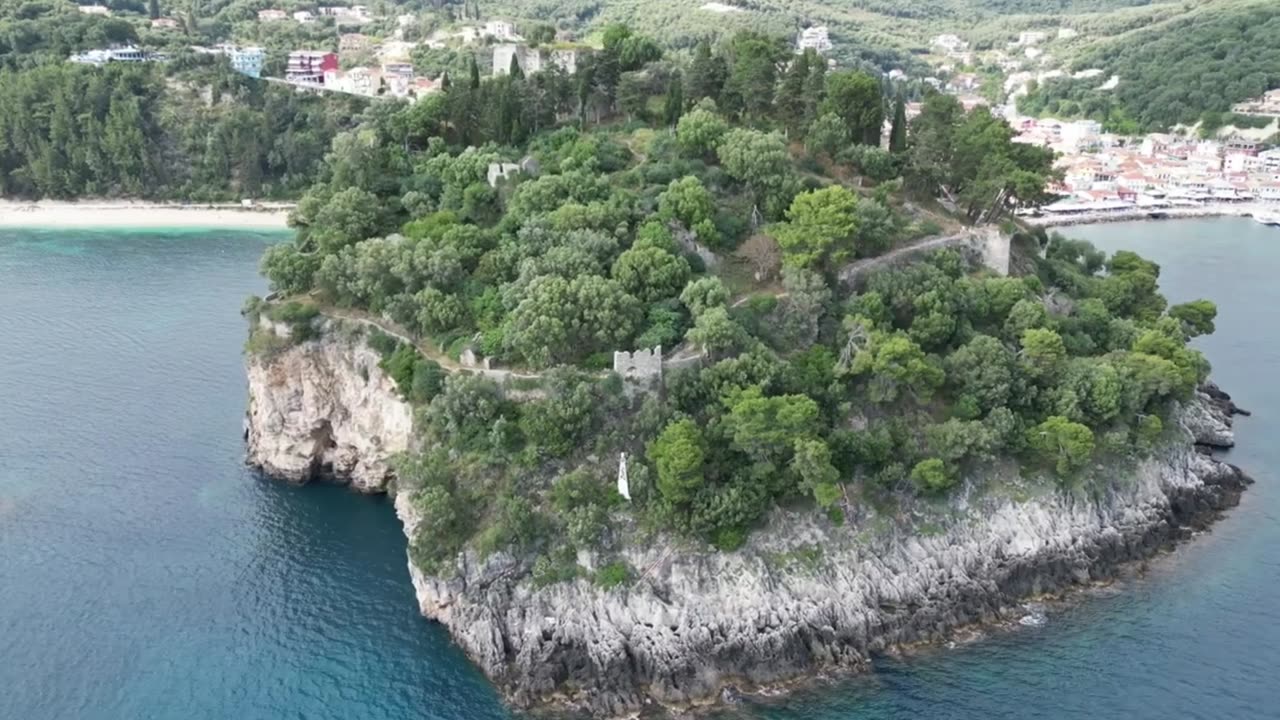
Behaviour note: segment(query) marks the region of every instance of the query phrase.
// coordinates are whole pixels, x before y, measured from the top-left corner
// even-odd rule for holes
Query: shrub
[[[597,570],[595,581],[598,586],[605,589],[615,588],[628,582],[631,578],[631,571],[625,561],[618,560],[602,566]]]

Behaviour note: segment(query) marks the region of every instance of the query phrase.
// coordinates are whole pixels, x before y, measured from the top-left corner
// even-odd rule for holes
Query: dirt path
[[[433,346],[413,339],[405,330],[382,318],[378,318],[362,312],[346,309],[331,308],[324,311],[327,316],[371,327],[414,347],[424,357],[437,363],[443,368],[451,372],[470,372],[501,381],[507,378],[528,379],[539,379],[543,376],[539,373],[523,372],[509,369],[466,366],[456,361]]]

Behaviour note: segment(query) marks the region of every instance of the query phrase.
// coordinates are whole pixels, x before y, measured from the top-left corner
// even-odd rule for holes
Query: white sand
[[[246,209],[237,204],[178,204],[101,200],[75,202],[0,200],[0,227],[105,229],[122,228],[188,228],[286,230],[288,212],[292,205],[275,203],[257,205],[252,209]]]

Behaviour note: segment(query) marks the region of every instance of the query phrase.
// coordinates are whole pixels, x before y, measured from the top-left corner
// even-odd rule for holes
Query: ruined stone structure
[[[509,179],[521,171],[521,165],[514,163],[490,163],[487,172],[487,182],[492,187],[496,187],[499,181]]]
[[[633,382],[642,382],[661,381],[663,368],[662,349],[660,345],[650,349],[641,349],[633,352],[619,351],[614,351],[613,370],[625,380]]]

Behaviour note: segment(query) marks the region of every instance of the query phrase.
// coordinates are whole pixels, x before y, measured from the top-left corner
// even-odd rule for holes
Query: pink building
[[[323,84],[326,73],[336,72],[338,68],[338,56],[335,52],[321,51],[294,51],[289,54],[286,71],[286,79],[295,82],[313,83],[318,85]]]

